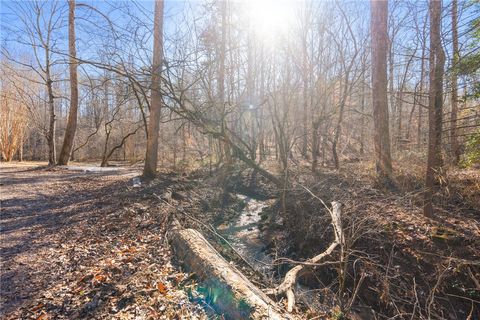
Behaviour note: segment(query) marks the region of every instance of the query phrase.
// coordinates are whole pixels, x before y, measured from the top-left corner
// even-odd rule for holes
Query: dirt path
[[[49,170],[36,166],[3,164],[0,168],[0,198],[1,202],[0,221],[1,290],[0,315],[7,318],[101,318],[166,317],[170,314],[188,314],[195,318],[203,314],[197,305],[190,304],[185,294],[172,286],[170,277],[183,277],[170,265],[170,256],[159,233],[159,216],[146,213],[140,203],[132,202],[127,196],[132,189],[132,178],[139,173],[132,169],[97,171],[57,168]]]

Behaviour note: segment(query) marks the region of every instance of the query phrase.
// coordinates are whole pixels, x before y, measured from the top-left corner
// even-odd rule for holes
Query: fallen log
[[[226,261],[199,232],[193,229],[186,229],[174,228],[169,237],[171,245],[179,262],[190,272],[194,272],[201,282],[203,290],[208,296],[208,300],[212,302],[216,311],[224,315],[228,319],[269,319],[273,320],[282,319],[297,319],[296,317],[284,311],[264,293],[260,289],[254,285],[234,266]]]
[[[287,297],[287,311],[292,313],[295,302],[294,288],[298,278],[306,272],[306,265],[298,265],[287,272],[283,282],[275,288],[268,291],[267,293],[275,296],[284,295]],[[335,249],[335,248],[340,245],[342,249],[345,241],[341,220],[341,204],[338,202],[332,202],[332,210],[328,209],[331,216],[335,239],[325,251],[306,261],[309,264],[317,264],[326,257],[330,255]]]

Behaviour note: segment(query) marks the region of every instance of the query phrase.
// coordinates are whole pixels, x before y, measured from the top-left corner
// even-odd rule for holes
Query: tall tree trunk
[[[311,168],[312,172],[316,172],[318,164],[319,146],[319,132],[320,120],[318,119],[312,122],[312,164]]]
[[[413,98],[413,104],[411,110],[410,109],[409,119],[407,123],[406,132],[405,138],[410,142],[411,134],[411,127],[413,119],[414,114],[418,103],[417,98],[418,100],[417,94],[418,96],[417,86],[416,84],[414,91]],[[421,106],[417,106],[420,108],[421,108]]]
[[[102,155],[101,167],[106,167],[108,164],[107,151],[108,153],[108,145],[110,134],[110,129],[107,128],[107,125],[106,128],[106,134],[105,139],[104,146],[103,150]]]
[[[48,98],[49,118],[49,126],[48,131],[46,136],[47,140],[48,148],[48,153],[49,165],[55,165],[56,161],[56,154],[55,133],[55,129],[56,121],[54,101],[53,86],[53,82],[50,75],[50,71],[49,62],[47,62],[46,73],[47,80],[46,82]]]
[[[417,148],[420,148],[423,139],[422,138],[422,132],[423,114],[423,110],[425,103],[424,95],[425,73],[425,53],[426,45],[424,41],[422,48],[421,63],[420,87],[419,90],[419,96],[420,94],[419,101],[418,115],[417,132]]]
[[[159,125],[160,121],[162,97],[160,92],[161,86],[161,74],[163,55],[163,35],[163,16],[164,0],[157,0],[155,3],[154,30],[153,58],[152,71],[151,99],[150,110],[150,117],[148,125],[148,135],[144,169],[143,172],[143,177],[151,178],[155,176],[156,172],[158,156]]]
[[[260,80],[259,97],[259,101],[261,101],[258,123],[259,123],[258,138],[259,147],[258,145],[259,153],[259,161],[261,162],[265,160],[266,156],[265,128],[264,114],[265,84],[265,67],[264,54],[264,50],[263,46],[260,46]]]
[[[254,52],[255,48],[254,37],[254,32],[250,27],[248,32],[247,47],[247,89],[247,93],[248,101],[250,112],[247,113],[247,117],[249,117],[250,127],[250,137],[249,141],[251,150],[250,151],[250,157],[254,160],[256,160],[257,149],[258,145],[258,110],[259,106],[256,97],[257,97],[255,88],[256,84],[255,73],[257,72],[256,65],[256,60]],[[223,29],[227,26],[222,26]],[[223,49],[223,43],[222,45],[222,51]],[[222,21],[223,24],[223,18]]]
[[[67,124],[62,148],[58,162],[59,165],[66,165],[69,160],[73,145],[77,124],[78,96],[77,62],[76,59],[75,32],[75,0],[69,0],[69,19],[68,32],[70,68],[70,106]]]
[[[365,72],[366,74],[365,65],[365,61],[363,62],[362,79],[362,84],[361,103],[361,112],[360,127],[361,125],[360,132],[360,155],[364,156],[365,140],[365,113],[364,115],[365,109],[365,99],[366,93]]]
[[[308,65],[308,49],[307,51],[308,25],[309,22],[307,9],[305,6],[303,14],[304,16],[302,38],[302,76],[303,88],[302,92],[303,96],[302,98],[303,106],[303,130],[302,145],[301,154],[304,159],[308,159],[308,123],[309,109],[308,102],[309,98],[308,93],[309,88],[308,74],[309,70]]]
[[[458,91],[457,74],[456,70],[459,59],[458,29],[457,24],[457,7],[458,5],[457,0],[452,0],[452,34],[453,54],[451,82],[452,91],[451,98],[451,129],[450,133],[451,145],[451,155],[453,163],[457,164],[460,156],[457,135],[457,124],[458,102]]]
[[[220,55],[219,59],[218,80],[218,98],[220,107],[222,126],[222,131],[225,131],[226,123],[226,119],[225,104],[226,100],[225,95],[225,67],[226,53],[227,31],[227,0],[223,0],[221,3],[221,32]],[[221,157],[225,156],[225,162],[227,167],[231,166],[233,160],[230,146],[227,143],[221,142],[221,150],[223,150]]]
[[[18,161],[21,162],[23,161],[23,152],[25,141],[25,133],[24,128],[20,128],[19,138],[18,155]]]
[[[339,141],[340,136],[342,127],[343,116],[344,112],[344,108],[345,104],[341,101],[339,112],[339,117],[337,122],[335,131],[332,144],[332,152],[335,169],[339,170],[339,159],[337,150],[337,146]],[[344,80],[348,82],[348,79]],[[348,78],[348,73],[347,76]]]
[[[395,139],[397,146],[401,146],[403,137],[402,132],[402,123],[403,101],[403,97],[407,80],[408,73],[409,69],[414,57],[413,53],[409,58],[407,63],[398,89],[397,90],[396,108],[397,114],[397,133]]]
[[[396,109],[396,93],[394,87],[394,42],[395,32],[392,33],[392,39],[389,39],[388,44],[388,89],[387,96],[389,99],[389,105],[391,113],[391,128],[392,138],[391,142],[394,148],[396,147],[396,140],[395,115],[397,114]],[[388,20],[387,22],[387,38],[388,36]],[[378,1],[384,1],[380,0]]]
[[[387,28],[388,10],[388,0],[383,1],[375,0],[371,0],[371,19],[372,77],[372,94],[374,127],[374,145],[376,160],[376,169],[379,179],[383,183],[390,183],[393,181],[392,177],[393,173],[391,161],[389,126],[389,117],[387,97],[387,58],[388,36]]]
[[[23,160],[23,156],[24,146],[23,131],[22,134],[22,140],[19,147],[19,162],[22,162]]]
[[[429,108],[428,112],[429,126],[429,131],[428,154],[426,176],[425,181],[426,189],[424,195],[424,215],[429,217],[433,216],[433,212],[432,199],[436,182],[435,175],[440,173],[442,164],[441,147],[442,121],[443,95],[443,82],[444,62],[445,58],[441,42],[440,28],[441,24],[441,17],[442,1],[438,0],[430,0],[429,6],[430,20],[430,69]]]

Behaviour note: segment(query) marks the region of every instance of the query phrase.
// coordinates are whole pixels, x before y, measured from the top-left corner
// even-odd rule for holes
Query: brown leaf
[[[98,274],[94,276],[94,281],[99,283],[104,282],[108,279],[107,278],[105,275],[101,274]]]
[[[48,318],[47,314],[46,313],[42,313],[36,320],[47,320]]]
[[[40,303],[30,309],[32,310],[30,311],[34,312],[40,309],[44,306],[44,304],[40,302]]]
[[[78,283],[84,283],[91,280],[93,277],[93,275],[92,274],[88,274],[86,275],[85,275],[78,280]]]
[[[132,247],[127,248],[122,250],[121,252],[122,254],[131,253],[136,253],[137,251],[137,249],[136,248],[132,246]]]
[[[162,283],[160,281],[157,285],[157,288],[162,295],[166,295],[167,291],[167,287]]]

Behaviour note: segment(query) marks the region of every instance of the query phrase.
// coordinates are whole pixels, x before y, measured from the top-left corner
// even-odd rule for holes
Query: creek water
[[[270,273],[272,269],[271,264],[273,260],[264,250],[266,243],[264,242],[262,234],[259,228],[262,210],[272,204],[273,200],[259,200],[240,194],[235,195],[246,204],[240,213],[233,221],[223,224],[217,227],[218,231],[225,237],[236,251],[251,265],[259,272],[265,274]]]
[[[236,251],[258,272],[268,277],[272,276],[276,267],[273,265],[274,259],[265,250],[266,244],[262,232],[259,228],[263,209],[273,204],[274,200],[259,200],[240,194],[235,195],[246,204],[240,214],[232,221],[218,226],[217,229],[229,242]],[[301,300],[311,307],[318,307],[315,291],[308,287],[297,283],[295,290],[297,299]]]

